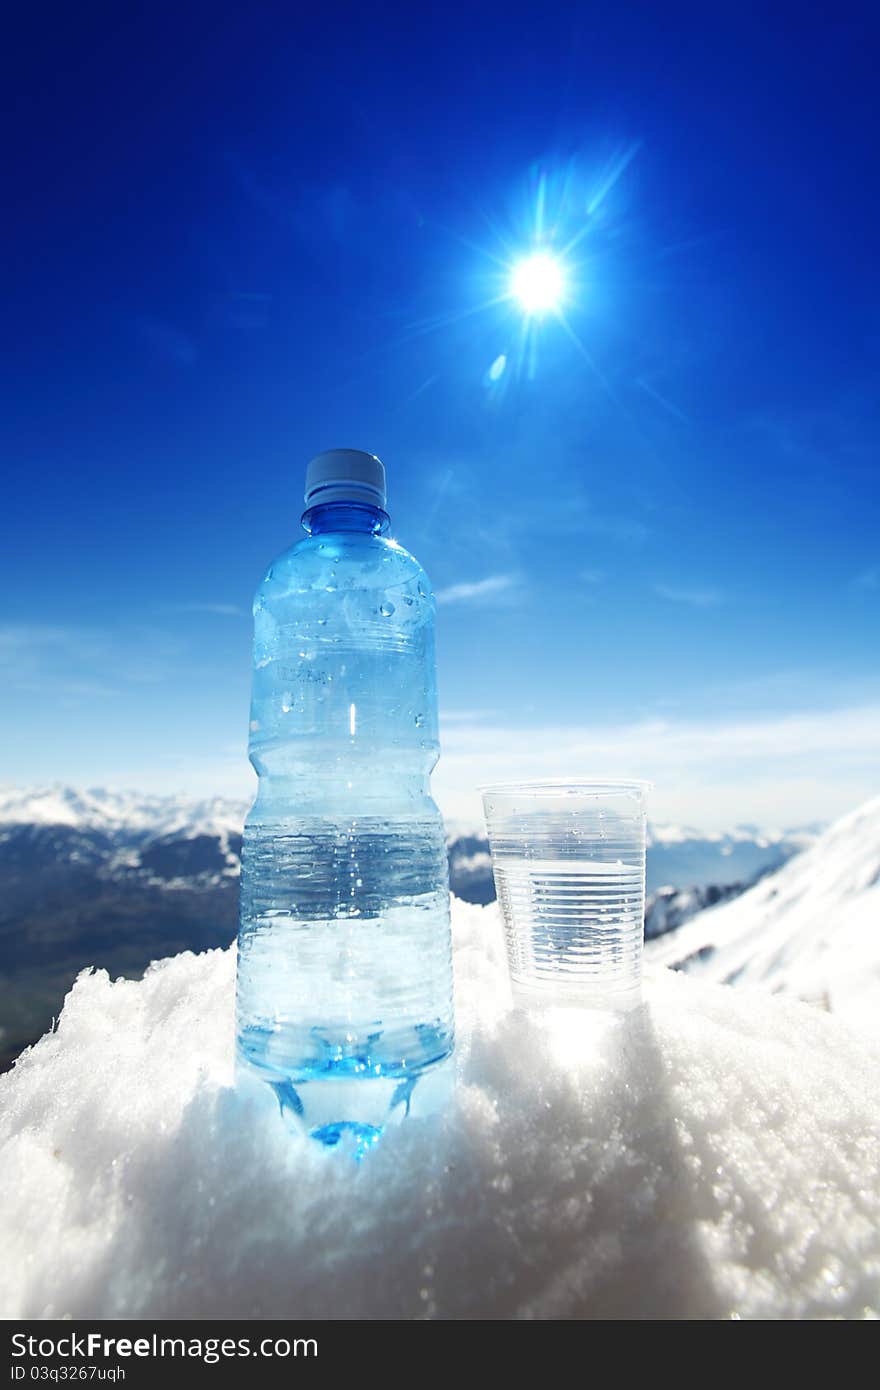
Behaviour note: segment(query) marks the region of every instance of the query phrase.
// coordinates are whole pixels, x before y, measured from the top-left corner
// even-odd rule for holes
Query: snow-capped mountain
[[[880,1033],[880,798],[876,798],[834,823],[804,853],[732,901],[703,912],[647,947],[650,962],[680,967],[719,981],[740,985],[756,985],[818,1003],[843,1015],[857,1027]]]
[[[738,826],[723,832],[707,832],[688,827],[651,825],[648,830],[647,847],[647,890],[649,894],[667,885],[724,887],[751,883],[758,875],[778,867],[812,843],[819,832],[819,827],[811,826],[791,830],[765,829],[752,825]]]
[[[190,839],[202,835],[212,835],[220,838],[240,834],[247,803],[221,798],[190,800],[172,796],[157,796],[101,789],[77,790],[60,786],[31,790],[0,789],[0,845],[8,836],[10,827],[23,825],[63,827],[83,832],[100,832],[109,837],[178,835]]]
[[[747,885],[735,884],[696,886],[682,889],[667,885],[646,896],[645,933],[646,940],[651,940],[677,928],[699,912],[728,900],[743,892]]]
[[[130,877],[134,874],[167,886],[177,880],[238,877],[242,827],[246,806],[241,802],[219,798],[196,801],[96,789],[85,791],[55,787],[49,789],[0,791],[0,868],[40,869],[67,864],[99,866],[104,877]]]
[[[164,880],[209,872],[236,876],[246,802],[220,798],[200,800],[97,789],[83,790],[53,787],[32,790],[0,789],[0,866],[33,851],[34,868],[42,858],[60,862],[100,864],[107,873],[129,874],[140,869]],[[725,832],[702,832],[689,827],[651,826],[648,835],[647,891],[649,895],[669,887],[695,889],[739,887],[781,864],[815,838],[815,828],[786,832],[744,826]],[[494,898],[490,859],[484,827],[449,824],[448,835],[453,892],[471,902],[486,903]],[[687,906],[682,900],[676,906],[681,913]],[[705,904],[694,901],[692,911]]]

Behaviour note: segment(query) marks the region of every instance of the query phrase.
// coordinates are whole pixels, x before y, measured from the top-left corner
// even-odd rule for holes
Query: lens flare
[[[518,301],[527,315],[538,315],[557,309],[561,304],[565,287],[565,278],[562,266],[558,260],[544,252],[536,252],[513,265],[510,280],[510,294]]]

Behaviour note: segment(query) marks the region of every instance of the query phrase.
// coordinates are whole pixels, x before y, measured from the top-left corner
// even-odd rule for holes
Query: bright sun
[[[516,263],[512,269],[510,281],[510,294],[518,300],[527,315],[537,315],[557,308],[561,301],[564,289],[564,276],[562,267],[557,259],[544,252],[536,252]]]

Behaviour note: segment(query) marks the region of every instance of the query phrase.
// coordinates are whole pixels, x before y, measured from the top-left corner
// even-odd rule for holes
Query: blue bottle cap
[[[376,456],[363,451],[352,449],[335,449],[320,453],[309,462],[306,473],[305,504],[307,509],[321,504],[343,502],[364,503],[384,509],[386,501],[386,481],[384,465]]]

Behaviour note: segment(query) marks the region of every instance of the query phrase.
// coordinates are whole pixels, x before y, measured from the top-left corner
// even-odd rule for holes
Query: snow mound
[[[248,1100],[231,1088],[233,952],[187,953],[154,965],[142,982],[110,981],[104,972],[82,974],[69,994],[59,1024],[0,1081],[0,1150],[4,1180],[0,1313],[7,1318],[74,1317],[858,1317],[880,1312],[880,1137],[875,1075],[880,1052],[820,1011],[659,971],[647,981],[645,1006],[621,1021],[566,1010],[526,1016],[510,1006],[497,910],[453,903],[459,1037],[454,1093],[442,1115],[404,1122],[361,1164],[286,1132],[270,1095]]]
[[[880,1036],[880,798],[876,798],[834,823],[813,846],[730,903],[701,913],[648,948],[649,959],[659,965],[685,966],[690,973],[721,982],[758,986],[821,1004],[861,1030]]]

